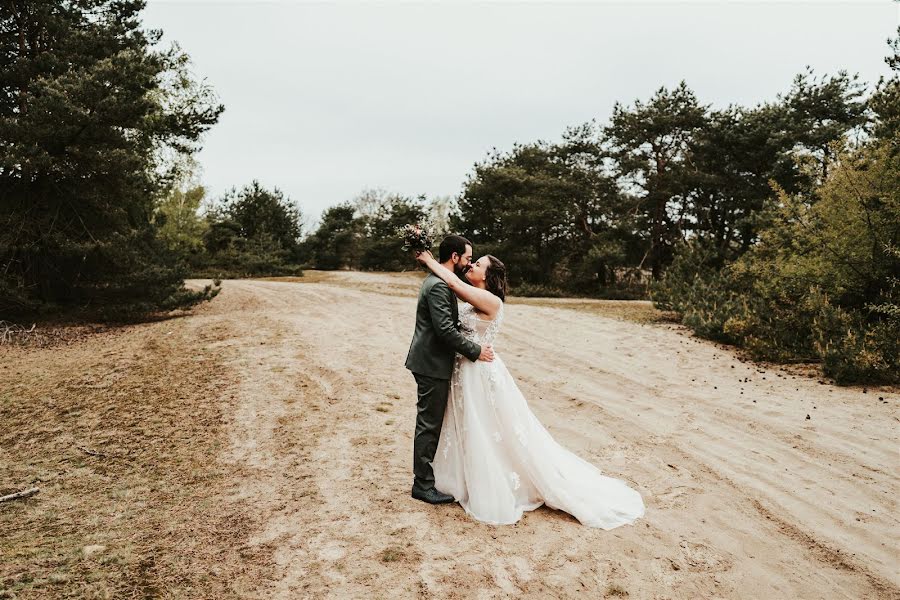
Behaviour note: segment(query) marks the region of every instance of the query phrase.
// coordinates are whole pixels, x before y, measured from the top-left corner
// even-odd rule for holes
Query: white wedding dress
[[[451,381],[450,394],[433,466],[436,488],[455,497],[469,515],[480,521],[492,524],[511,524],[519,520],[523,513],[544,505],[570,513],[584,525],[608,529],[630,523],[644,515],[644,505],[640,494],[621,480],[603,475],[600,470],[558,444],[533,414],[511,375],[495,350],[494,362],[472,362],[458,355]],[[499,332],[503,316],[503,304],[493,322],[479,319],[471,305],[462,303],[459,312],[463,335],[481,345],[493,344]]]

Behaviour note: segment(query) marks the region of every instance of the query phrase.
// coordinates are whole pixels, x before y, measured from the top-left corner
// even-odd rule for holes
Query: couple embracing
[[[494,256],[486,255],[472,262],[472,243],[460,236],[450,235],[441,242],[437,259],[428,251],[418,253],[416,259],[431,271],[421,286],[417,306],[415,332],[405,364],[417,381],[417,416],[415,429],[412,497],[434,504],[458,502],[471,517],[489,524],[512,524],[542,504],[571,514],[584,525],[608,529],[632,522],[645,514],[641,495],[621,480],[603,475],[600,470],[558,444],[533,414],[500,356],[492,350],[502,325],[508,283],[504,264]]]

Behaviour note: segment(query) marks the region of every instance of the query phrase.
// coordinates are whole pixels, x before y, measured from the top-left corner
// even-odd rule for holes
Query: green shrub
[[[557,298],[565,297],[571,295],[558,288],[546,285],[526,283],[522,283],[513,287],[510,292],[511,296],[528,297],[534,297]]]
[[[900,254],[895,245],[900,236],[900,157],[888,153],[883,146],[873,146],[842,155],[813,197],[790,196],[780,191],[761,217],[760,241],[736,261],[716,269],[711,249],[700,239],[682,245],[665,275],[651,286],[651,297],[659,309],[677,311],[683,323],[703,337],[738,345],[749,351],[753,358],[777,361],[821,361],[824,373],[839,382],[900,382],[900,305],[897,286],[900,279]]]
[[[748,312],[744,295],[735,287],[727,269],[716,269],[713,263],[718,253],[703,240],[692,240],[677,247],[675,258],[661,279],[650,284],[650,294],[655,306],[661,310],[678,312],[681,316],[682,322],[702,337],[728,343],[737,343],[750,316]],[[731,318],[729,329],[725,327]]]

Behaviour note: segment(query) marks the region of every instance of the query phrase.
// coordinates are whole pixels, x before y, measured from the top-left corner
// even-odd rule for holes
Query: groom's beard
[[[464,282],[469,283],[465,276],[466,272],[470,269],[470,266],[463,267],[458,265],[454,265],[454,271],[457,276]]]

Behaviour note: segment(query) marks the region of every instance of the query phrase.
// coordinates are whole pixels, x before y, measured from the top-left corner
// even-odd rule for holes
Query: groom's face
[[[457,276],[463,279],[466,272],[469,270],[471,263],[473,251],[472,246],[467,244],[465,247],[465,251],[463,255],[456,255],[460,258],[458,260],[454,265],[454,270]]]

